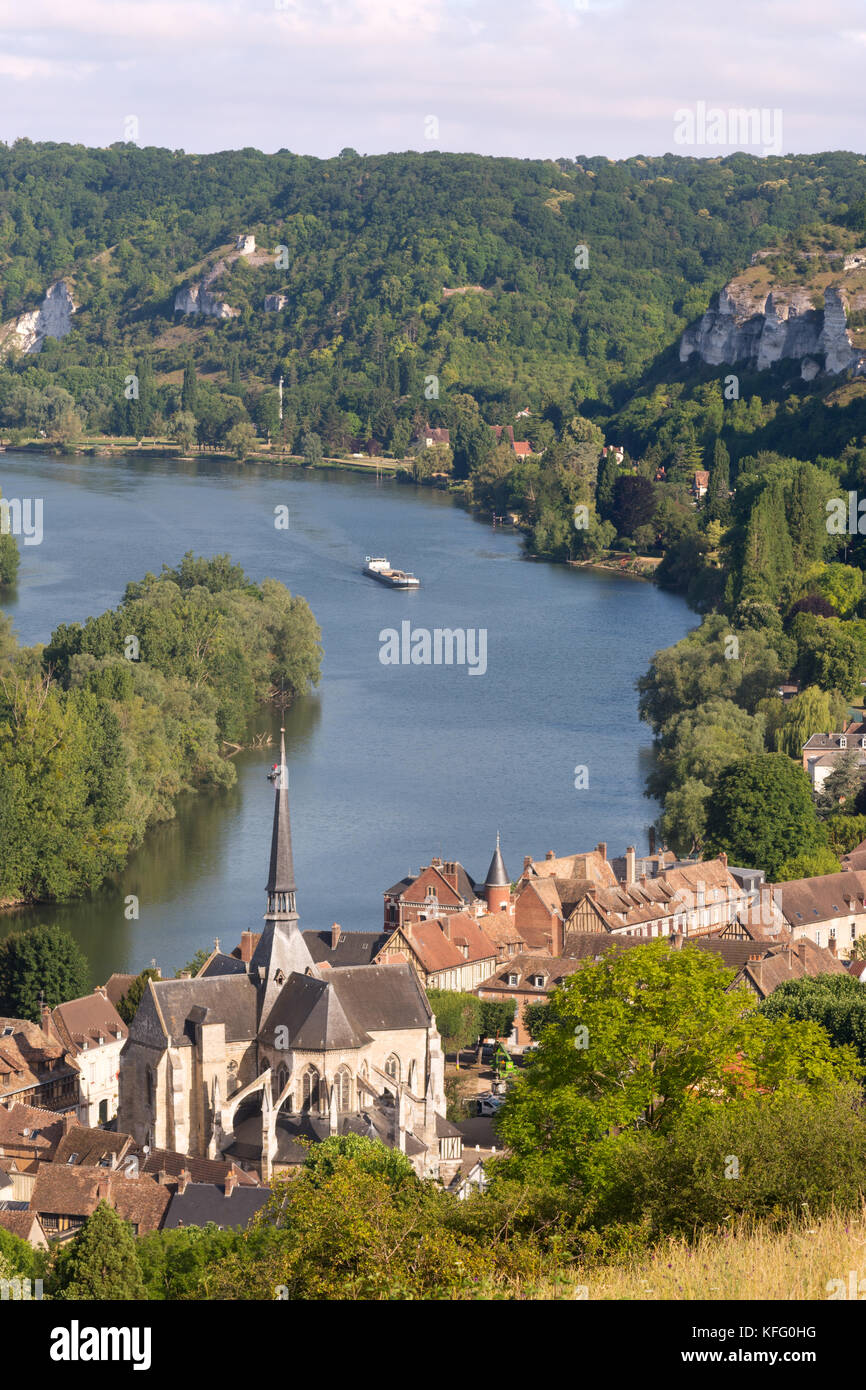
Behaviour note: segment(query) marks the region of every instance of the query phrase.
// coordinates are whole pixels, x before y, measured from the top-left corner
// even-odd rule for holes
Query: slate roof
[[[497,835],[497,844],[488,871],[485,881],[485,886],[510,886],[510,880],[506,871]]]
[[[318,963],[327,961],[333,968],[370,964],[389,938],[390,932],[366,932],[342,931],[336,949],[331,948],[332,935],[330,930],[320,931],[310,931],[301,932],[313,961]]]
[[[293,861],[288,794],[288,773],[286,764],[284,732],[281,730],[280,775],[275,783],[275,795],[269,873],[266,889],[268,894],[294,892],[296,887]]]
[[[353,1018],[360,1027],[370,1032],[418,1028],[428,1028],[431,1012],[428,1002],[414,970],[408,965],[373,965],[362,967],[352,967],[335,971],[330,981],[332,988],[336,990],[347,1015]]]
[[[195,978],[199,979],[213,976],[240,975],[248,973],[246,965],[239,957],[220,951],[214,951]]]
[[[266,1187],[237,1186],[226,1196],[224,1185],[208,1182],[189,1182],[183,1192],[175,1191],[169,1201],[163,1222],[163,1229],[205,1225],[212,1222],[221,1228],[244,1229],[270,1198],[270,1189]]]
[[[224,1022],[227,1040],[236,1041],[253,1040],[256,1032],[258,995],[253,981],[245,974],[183,980],[151,981],[149,986],[156,998],[162,1023],[172,1046],[192,1046],[191,1029],[187,1022],[192,1010],[198,1006],[206,1010],[205,1021]],[[135,1037],[137,1017],[130,1033]]]
[[[334,1050],[359,1047],[371,1040],[362,1025],[354,1016],[351,1010],[347,1013],[335,984],[339,976],[335,973],[334,978],[320,979],[316,977],[293,974],[281,991],[267,1019],[263,1030],[267,1035],[281,1026],[287,1028],[289,1045],[292,1049],[315,1050]]]

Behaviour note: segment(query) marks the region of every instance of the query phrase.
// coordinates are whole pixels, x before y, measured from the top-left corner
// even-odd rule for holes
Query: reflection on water
[[[126,583],[192,549],[201,555],[227,551],[258,581],[271,574],[307,597],[322,628],[325,653],[322,686],[286,713],[299,911],[306,926],[370,929],[381,925],[383,890],[436,853],[462,859],[471,875],[482,879],[499,828],[507,866],[516,877],[524,855],[586,849],[605,839],[613,854],[644,840],[655,809],[641,794],[650,733],[637,720],[634,682],[657,648],[678,640],[694,621],[681,599],[616,576],[522,561],[519,535],[481,525],[443,493],[350,474],[195,460],[72,460],[10,453],[0,457],[0,485],[5,495],[44,498],[44,541],[24,548],[18,590],[7,603],[22,642],[45,641],[58,622],[80,620],[119,603]],[[182,798],[175,820],[154,830],[111,889],[84,903],[31,909],[0,918],[0,933],[37,921],[58,921],[73,931],[92,963],[95,983],[120,968],[140,969],[154,958],[171,973],[217,936],[230,950],[244,927],[258,927],[264,906],[273,790],[265,778],[274,750],[264,747],[237,755],[238,784],[231,791]],[[487,676],[470,679],[465,668],[382,666],[379,633],[409,617],[415,626],[487,629]],[[361,574],[365,554],[382,554],[419,575],[423,587],[413,594],[390,591]],[[574,790],[575,765],[589,766],[589,789]],[[289,506],[289,531],[274,528],[274,507]],[[140,900],[139,919],[126,920],[123,903],[132,894]],[[280,716],[268,710],[255,723],[276,732]]]

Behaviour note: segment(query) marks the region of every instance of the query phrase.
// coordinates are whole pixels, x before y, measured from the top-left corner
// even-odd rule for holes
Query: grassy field
[[[525,1299],[654,1300],[822,1300],[857,1297],[866,1300],[866,1207],[857,1214],[805,1221],[781,1233],[758,1225],[715,1235],[703,1235],[693,1244],[675,1240],[659,1246],[651,1255],[634,1265],[606,1265],[555,1278],[504,1296]],[[841,1285],[827,1287],[836,1279]]]

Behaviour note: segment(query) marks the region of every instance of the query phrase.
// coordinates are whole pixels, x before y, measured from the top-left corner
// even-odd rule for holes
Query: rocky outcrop
[[[864,351],[853,343],[847,315],[849,304],[859,307],[864,294],[860,287],[866,256],[863,252],[846,257],[843,268],[857,278],[850,287],[840,282],[823,286],[823,307],[816,307],[817,293],[800,286],[775,286],[768,292],[745,275],[732,281],[719,293],[717,304],[682,335],[679,359],[684,363],[694,357],[710,366],[744,363],[763,371],[786,358],[800,363],[803,378],[810,381],[817,375],[821,357],[824,371],[832,375],[864,371]]]
[[[40,307],[25,314],[0,328],[0,352],[15,348],[24,353],[37,353],[47,338],[63,339],[72,330],[71,317],[78,307],[74,302],[71,288],[67,280],[58,280],[50,286]]]
[[[241,255],[251,255],[255,253],[256,249],[256,241],[254,236],[242,234],[236,238],[236,251]]]
[[[182,288],[176,293],[174,301],[174,310],[185,315],[202,315],[223,320],[230,319],[240,312],[210,293],[209,287],[226,269],[225,262],[219,261],[200,281]]]

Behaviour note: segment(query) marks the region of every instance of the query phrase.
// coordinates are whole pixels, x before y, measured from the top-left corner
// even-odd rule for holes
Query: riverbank
[[[367,457],[347,456],[323,457],[320,461],[310,462],[300,455],[263,445],[240,458],[230,451],[208,446],[198,446],[190,453],[185,453],[176,441],[157,438],[138,440],[133,437],[101,436],[67,443],[30,439],[21,443],[0,445],[3,451],[47,454],[64,457],[137,457],[142,458],[167,457],[185,461],[201,458],[247,463],[276,463],[308,468],[340,468],[363,473],[387,473],[392,475],[407,470],[410,461],[376,456]]]

